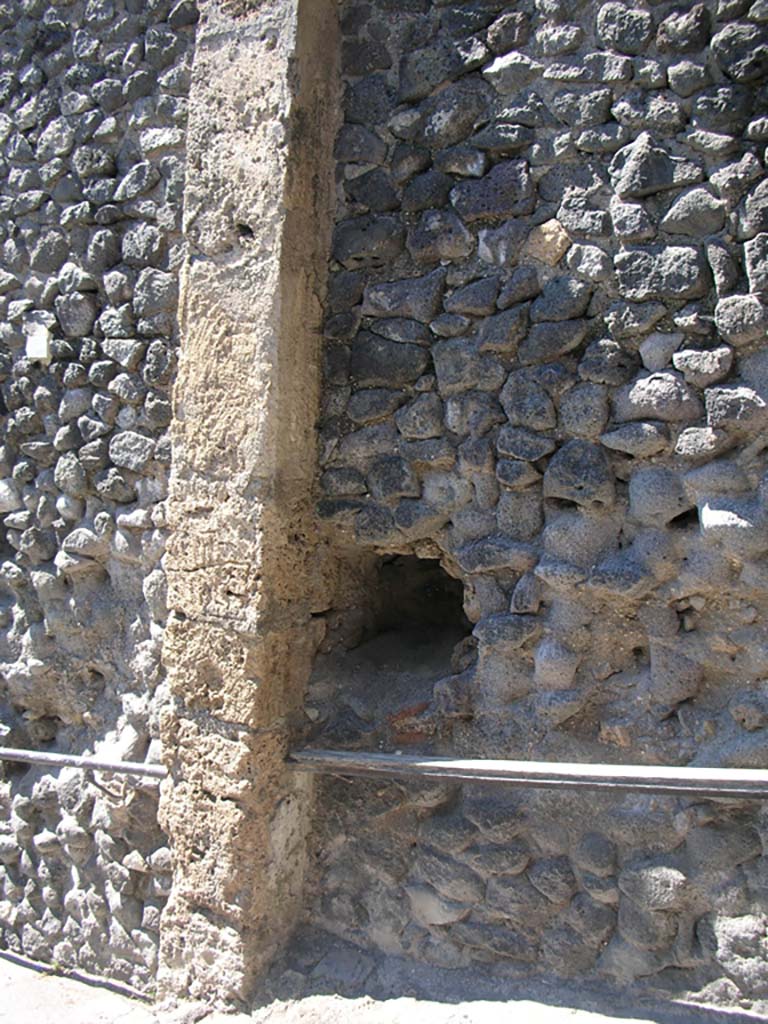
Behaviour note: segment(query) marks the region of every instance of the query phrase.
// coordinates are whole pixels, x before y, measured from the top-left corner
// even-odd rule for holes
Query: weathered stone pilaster
[[[302,893],[308,786],[282,769],[292,716],[299,708],[315,644],[310,613],[319,588],[313,562],[311,501],[319,379],[320,302],[332,214],[331,155],[337,106],[336,4],[331,0],[267,0],[263,3],[203,3],[191,88],[184,232],[191,248],[181,292],[182,353],[175,393],[174,458],[169,510],[172,534],[167,560],[170,616],[164,652],[173,700],[162,726],[170,777],[162,798],[162,818],[174,852],[174,882],[162,928],[160,990],[225,1002],[242,999],[294,925]]]

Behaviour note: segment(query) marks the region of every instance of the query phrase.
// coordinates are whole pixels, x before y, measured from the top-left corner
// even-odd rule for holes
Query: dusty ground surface
[[[767,1018],[740,1012],[717,1011],[698,1007],[621,1005],[596,992],[539,986],[527,992],[504,985],[496,986],[500,999],[483,990],[483,979],[476,986],[459,971],[452,981],[447,972],[429,972],[393,961],[386,965],[390,995],[384,995],[385,971],[378,972],[378,980],[365,986],[354,978],[356,964],[348,958],[342,963],[337,955],[333,965],[347,971],[348,996],[330,991],[330,970],[307,981],[312,990],[297,998],[271,998],[248,1015],[206,1014],[199,1003],[172,1011],[160,1009],[100,986],[54,975],[0,957],[0,1024],[161,1024],[366,1024],[585,1024],[744,1024]],[[372,994],[362,994],[366,986]]]
[[[5,1024],[99,1024],[157,1024],[157,1019],[148,1005],[105,988],[58,976],[18,964],[0,956],[0,1023]]]

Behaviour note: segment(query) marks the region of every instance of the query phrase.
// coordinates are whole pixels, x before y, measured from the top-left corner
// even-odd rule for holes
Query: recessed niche
[[[386,734],[389,725],[401,717],[428,707],[435,683],[454,672],[453,655],[473,629],[463,610],[463,584],[445,572],[438,561],[398,555],[381,558],[366,578],[364,624],[355,647],[337,648],[317,657],[310,683],[307,706],[309,715],[316,720],[316,730],[327,744],[361,743]]]

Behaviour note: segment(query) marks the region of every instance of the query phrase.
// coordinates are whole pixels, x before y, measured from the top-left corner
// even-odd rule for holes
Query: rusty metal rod
[[[354,776],[398,776],[429,780],[501,783],[517,787],[587,789],[614,792],[633,792],[716,798],[759,799],[768,797],[768,774],[767,770],[543,762],[506,760],[460,759],[393,754],[304,749],[291,753],[288,761],[296,770]]]
[[[162,765],[145,763],[114,761],[93,757],[0,747],[0,760],[36,765],[46,765],[53,768],[69,766],[118,774],[126,774],[161,779],[166,777],[167,771]]]

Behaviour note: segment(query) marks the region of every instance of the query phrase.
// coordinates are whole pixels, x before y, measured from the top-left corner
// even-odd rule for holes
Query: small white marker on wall
[[[47,366],[52,360],[51,343],[52,338],[50,330],[42,323],[29,323],[27,327],[26,354],[27,358],[36,360]]]

